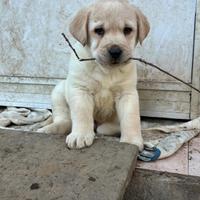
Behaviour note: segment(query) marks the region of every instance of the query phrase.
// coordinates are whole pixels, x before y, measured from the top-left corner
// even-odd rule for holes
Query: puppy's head
[[[139,9],[130,4],[125,0],[102,0],[87,8],[85,8],[79,11],[73,20],[70,25],[70,31],[74,38],[78,40],[83,46],[88,45],[90,48],[92,56],[97,59],[95,60],[103,66],[112,66],[122,65],[126,63],[132,55],[134,48],[139,41],[141,44],[148,34],[150,29],[149,24],[146,17],[142,13]]]

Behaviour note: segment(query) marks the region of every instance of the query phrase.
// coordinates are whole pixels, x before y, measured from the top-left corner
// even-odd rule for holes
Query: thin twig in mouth
[[[192,85],[188,83],[174,75],[164,70],[156,65],[152,63],[148,62],[145,60],[141,58],[137,58],[133,57],[132,59],[132,57],[127,60],[128,63],[128,60],[133,60],[138,61],[148,66],[150,66],[157,69],[158,70],[162,72],[184,84],[193,89],[199,93],[200,93],[200,90],[195,87]],[[85,58],[87,59],[80,58],[76,51],[71,44],[69,40],[65,35],[63,32],[62,35],[68,44],[70,48],[71,48],[78,60],[82,62],[87,61],[94,61],[97,59],[93,58]]]
[[[145,64],[146,65],[148,65],[159,70],[160,71],[177,80],[180,82],[181,82],[186,85],[193,89],[199,93],[200,93],[200,90],[196,88],[192,85],[179,78],[172,74],[162,69],[156,65],[152,63],[148,62],[141,58],[132,58],[130,59],[135,60]]]
[[[90,58],[84,59],[80,58],[76,51],[73,47],[69,40],[65,35],[63,32],[62,35],[68,44],[70,48],[71,48],[78,60],[82,62],[85,61],[93,61],[97,59],[94,58]]]

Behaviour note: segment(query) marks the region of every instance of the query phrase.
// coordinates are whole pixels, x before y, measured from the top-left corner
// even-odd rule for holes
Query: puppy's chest
[[[99,89],[99,90],[95,92],[94,96],[95,106],[99,108],[104,107],[106,107],[107,104],[107,107],[112,107],[113,103],[114,105],[115,97],[115,93],[111,90],[107,88],[103,88]]]
[[[99,121],[104,121],[108,119],[109,118],[111,118],[115,111],[115,94],[110,90],[106,88],[102,88],[97,92],[95,93],[94,98],[94,106],[95,104],[94,111],[94,115],[96,120]]]
[[[104,81],[104,82],[97,81],[96,84],[95,90],[93,96],[94,94],[94,106],[95,104],[94,113],[95,119],[98,121],[104,121],[110,119],[115,113],[115,103],[116,99],[119,95],[119,90],[121,89],[117,86],[114,86],[114,84],[108,81]]]

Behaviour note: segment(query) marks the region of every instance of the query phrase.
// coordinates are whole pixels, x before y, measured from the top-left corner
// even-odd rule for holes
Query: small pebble
[[[38,183],[33,183],[30,187],[31,190],[35,190],[40,188],[40,187]]]
[[[93,177],[89,177],[88,180],[94,182],[97,180]]]

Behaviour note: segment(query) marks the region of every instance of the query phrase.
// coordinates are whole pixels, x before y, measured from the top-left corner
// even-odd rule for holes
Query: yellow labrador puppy
[[[143,148],[143,140],[141,134],[138,93],[136,88],[137,80],[136,64],[128,58],[133,57],[134,48],[138,42],[142,43],[149,31],[149,24],[146,18],[139,9],[130,4],[125,0],[102,0],[90,6],[79,11],[74,18],[70,25],[70,31],[74,38],[79,42],[74,46],[81,58],[93,57],[97,61],[79,62],[76,57],[72,54],[69,66],[69,72],[66,80],[57,85],[52,93],[53,123],[39,130],[41,132],[67,134],[66,143],[69,148],[81,148],[92,145],[95,136],[94,129],[94,120],[97,124],[97,134],[112,135],[121,132],[121,137],[119,141],[137,145],[141,151]]]

